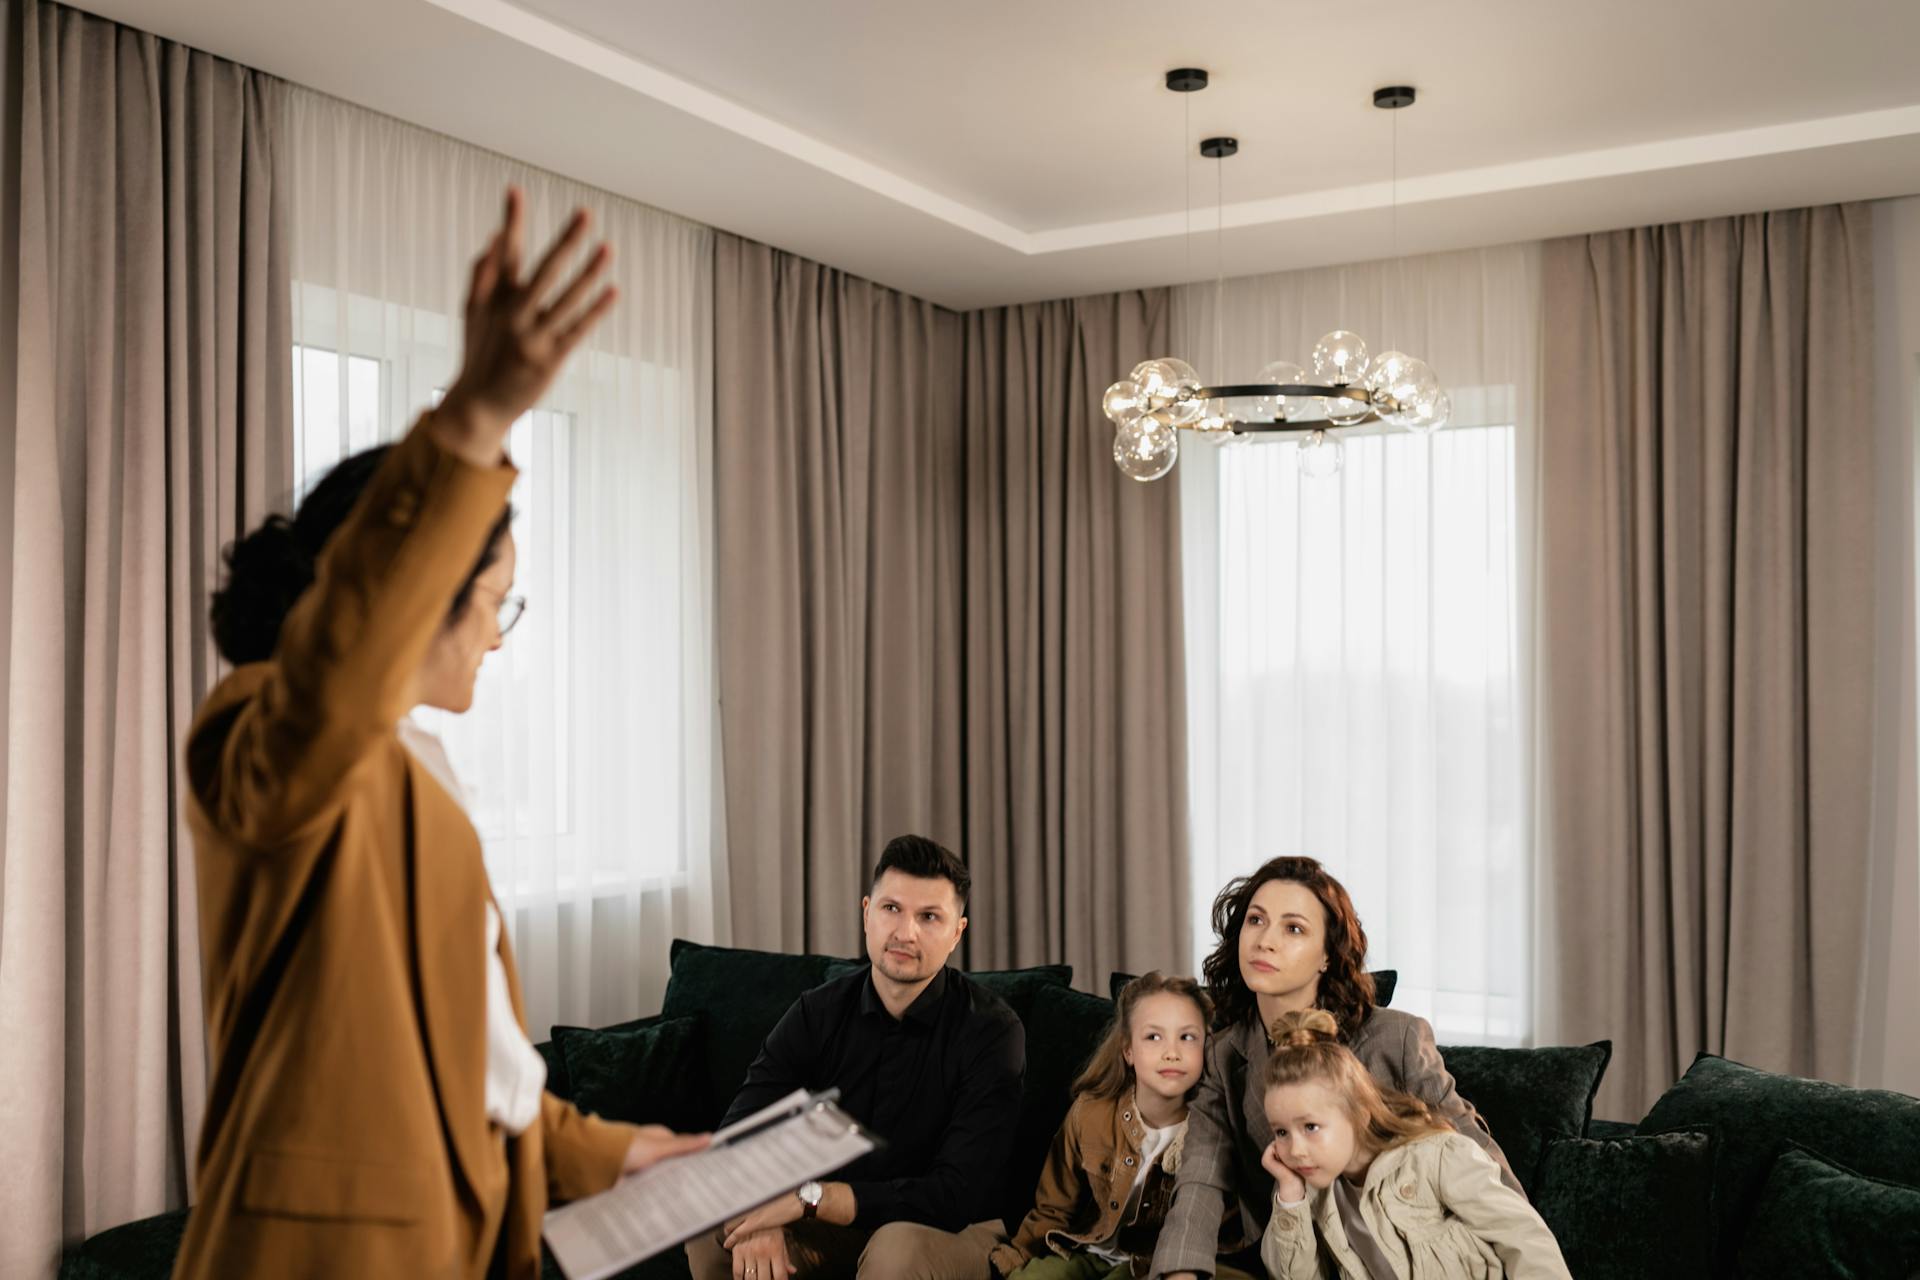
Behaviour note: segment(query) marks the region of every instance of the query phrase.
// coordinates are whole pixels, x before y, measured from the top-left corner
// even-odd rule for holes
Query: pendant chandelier
[[[1451,400],[1426,362],[1396,349],[1374,354],[1358,334],[1339,328],[1320,337],[1305,367],[1280,359],[1265,365],[1252,383],[1208,386],[1188,363],[1170,356],[1144,361],[1106,390],[1101,408],[1116,427],[1113,456],[1121,472],[1144,483],[1162,478],[1177,462],[1180,430],[1216,441],[1274,433],[1301,435],[1300,467],[1310,477],[1330,476],[1340,469],[1344,447],[1334,432],[1379,422],[1425,435],[1445,426],[1451,415]],[[1189,94],[1205,88],[1209,78],[1204,70],[1185,68],[1166,73],[1167,89]],[[1414,88],[1396,85],[1374,91],[1375,107],[1395,111],[1415,102]],[[1203,140],[1200,154],[1219,163],[1238,152],[1237,140],[1223,137]],[[1397,256],[1397,116],[1393,152],[1393,256]]]

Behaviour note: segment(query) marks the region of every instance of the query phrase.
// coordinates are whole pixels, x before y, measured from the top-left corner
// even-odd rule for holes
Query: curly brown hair
[[[1282,856],[1271,859],[1250,875],[1230,881],[1214,900],[1211,922],[1219,942],[1203,964],[1203,974],[1215,1006],[1217,1030],[1258,1018],[1257,1000],[1240,971],[1239,952],[1240,937],[1250,902],[1261,887],[1277,879],[1299,884],[1314,894],[1325,914],[1327,968],[1319,980],[1317,1006],[1333,1014],[1343,1038],[1350,1038],[1367,1019],[1376,1003],[1374,981],[1365,967],[1368,940],[1347,890],[1315,859],[1302,856]]]

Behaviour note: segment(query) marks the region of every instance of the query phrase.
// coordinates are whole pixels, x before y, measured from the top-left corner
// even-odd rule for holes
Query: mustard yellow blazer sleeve
[[[409,709],[411,683],[455,595],[484,548],[486,535],[504,508],[517,472],[510,466],[476,468],[436,446],[424,416],[384,461],[352,515],[333,536],[318,563],[316,582],[297,602],[282,628],[275,660],[258,694],[233,711],[234,723],[204,737],[220,742],[217,758],[189,760],[196,792],[211,822],[242,846],[272,847],[333,810],[341,781]]]
[[[592,1116],[548,1092],[543,1095],[541,1117],[548,1199],[555,1203],[577,1199],[609,1189],[618,1179],[637,1127]]]

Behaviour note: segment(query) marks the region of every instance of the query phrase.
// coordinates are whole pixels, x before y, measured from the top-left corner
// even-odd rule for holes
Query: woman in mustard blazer
[[[502,449],[510,424],[538,400],[572,349],[613,303],[612,288],[594,290],[609,255],[603,244],[563,288],[562,280],[587,231],[582,211],[528,279],[520,276],[521,198],[509,191],[505,223],[476,262],[467,308],[464,367],[445,399],[391,449],[349,460],[315,490],[292,522],[276,518],[229,550],[227,583],[214,602],[215,637],[236,668],[206,699],[186,741],[213,1074],[197,1157],[197,1192],[175,1276],[538,1277],[540,1221],[549,1201],[601,1191],[625,1173],[706,1142],[588,1117],[543,1091],[539,1060],[527,1043],[511,952],[499,925],[476,834],[459,803],[399,737],[400,721],[419,703],[466,711],[481,660],[501,642],[500,617],[514,568],[506,502],[515,474]]]

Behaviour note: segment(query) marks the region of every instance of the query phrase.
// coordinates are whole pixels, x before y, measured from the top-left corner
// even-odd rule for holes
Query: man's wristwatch
[[[817,1181],[808,1181],[796,1189],[795,1193],[803,1207],[803,1218],[809,1220],[816,1218],[819,1206],[823,1197],[823,1185]]]

